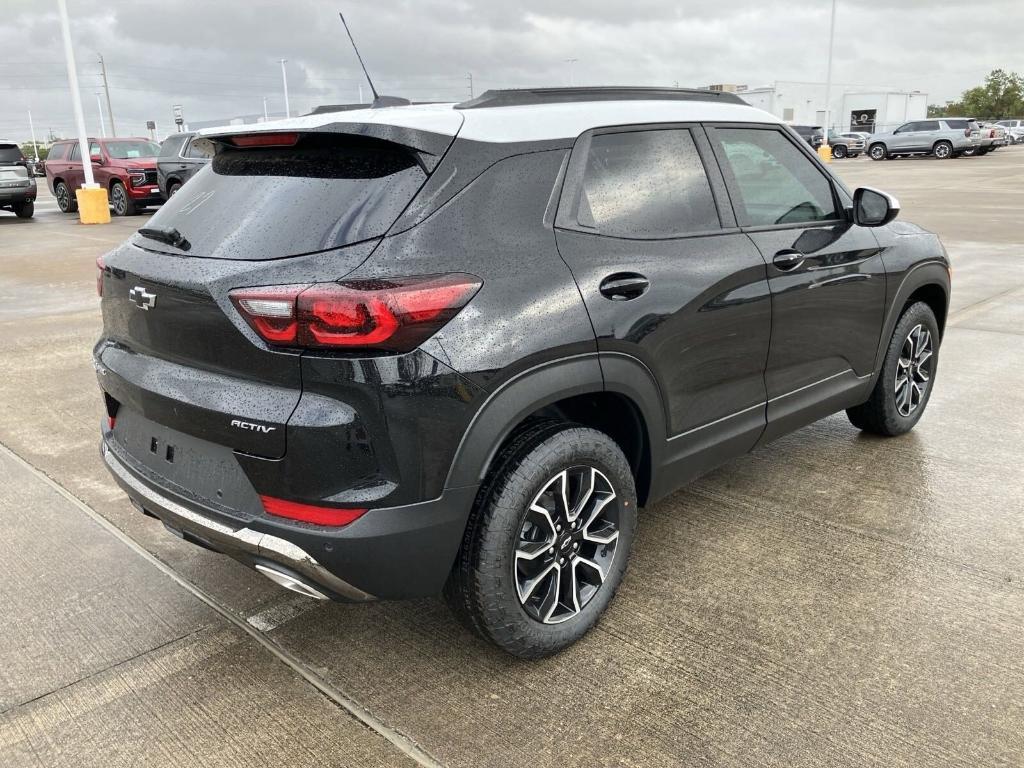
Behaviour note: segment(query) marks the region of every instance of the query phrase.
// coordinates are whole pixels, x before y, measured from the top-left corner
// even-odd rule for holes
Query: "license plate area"
[[[112,433],[111,447],[130,466],[153,482],[183,498],[195,501],[236,519],[247,521],[261,515],[262,508],[258,496],[236,460],[232,449],[191,436],[149,420],[134,410],[121,406]]]

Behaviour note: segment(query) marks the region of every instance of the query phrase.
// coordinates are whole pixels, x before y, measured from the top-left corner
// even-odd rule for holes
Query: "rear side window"
[[[61,160],[66,157],[67,153],[68,144],[55,144],[51,149],[47,156],[47,160]]]
[[[721,228],[720,222],[708,179],[690,131],[684,128],[600,134],[592,137],[585,167],[576,221],[582,227],[610,236],[644,239],[666,238]]]
[[[160,152],[159,156],[163,158],[173,157],[178,154],[182,145],[187,137],[186,133],[178,135],[173,135],[164,140],[160,147]]]
[[[215,145],[208,139],[196,137],[192,140],[186,150],[185,156],[189,158],[200,159],[209,159],[213,157],[215,153]]]
[[[169,199],[151,219],[149,226],[177,229],[191,244],[190,255],[253,260],[271,259],[332,249],[383,235],[416,194],[426,177],[411,151],[396,144],[360,136],[332,134],[304,134],[295,146],[255,148],[219,147],[212,161],[201,168],[181,191]],[[145,247],[155,250],[179,251],[146,238]]]
[[[80,161],[80,144],[77,142],[71,145],[71,149],[69,157],[69,161]]]
[[[936,131],[940,130],[940,125],[938,121],[924,121],[918,123],[919,128],[918,126],[917,130],[924,131]]]
[[[833,220],[838,218],[831,184],[811,159],[795,146],[778,130],[744,128],[720,128],[710,131],[724,165],[723,169],[734,196],[733,203],[741,226],[782,225]]]
[[[968,127],[968,120],[946,120],[945,122],[949,129],[958,129],[962,130]]]

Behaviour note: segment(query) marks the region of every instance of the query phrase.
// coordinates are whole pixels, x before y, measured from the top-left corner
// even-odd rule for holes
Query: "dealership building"
[[[928,96],[920,91],[908,91],[891,88],[833,83],[829,98],[831,127],[839,132],[852,131],[877,132],[891,130],[909,121],[925,119],[927,115]],[[823,126],[825,118],[826,85],[822,83],[791,81],[777,81],[770,86],[751,88],[740,85],[712,85],[709,89],[734,92],[749,104],[773,114],[790,124]]]

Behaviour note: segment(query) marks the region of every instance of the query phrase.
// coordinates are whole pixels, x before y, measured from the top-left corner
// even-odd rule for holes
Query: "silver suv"
[[[981,143],[981,132],[977,121],[964,118],[945,118],[908,122],[891,132],[873,134],[868,141],[868,154],[874,161],[918,154],[930,154],[940,159],[945,159],[958,156],[968,150],[977,149]]]
[[[1024,120],[1016,119],[1011,119],[1007,120],[1000,120],[997,124],[1003,126],[1006,130],[1008,140],[1010,144],[1024,143]]]

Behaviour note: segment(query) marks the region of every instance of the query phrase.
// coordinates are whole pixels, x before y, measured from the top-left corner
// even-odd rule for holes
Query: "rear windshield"
[[[20,162],[24,160],[23,154],[18,146],[13,144],[0,144],[0,163],[13,163]]]
[[[191,245],[190,255],[235,259],[270,259],[331,249],[383,235],[413,198],[426,177],[411,151],[398,145],[365,137],[330,134],[305,134],[294,147],[238,149],[225,147],[149,220],[147,227],[175,228]],[[181,253],[176,249],[144,237],[139,243],[150,249]]]

